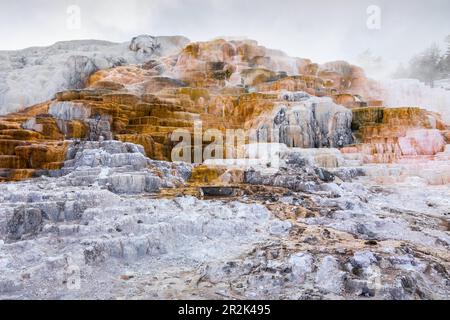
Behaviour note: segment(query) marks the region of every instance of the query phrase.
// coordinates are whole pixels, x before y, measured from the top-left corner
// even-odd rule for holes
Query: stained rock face
[[[85,120],[89,118],[91,110],[83,105],[82,103],[66,102],[55,102],[50,104],[48,113],[58,120],[70,121],[71,120]]]
[[[416,107],[385,108],[378,85],[365,77],[362,69],[339,60],[321,65],[258,45],[257,41],[224,39],[191,43],[183,37],[157,37],[141,35],[124,44],[90,41],[59,43],[49,48],[3,53],[8,75],[0,78],[0,110],[19,110],[18,102],[49,101],[0,117],[0,298],[17,299],[37,298],[162,299],[449,299],[449,231],[450,129],[439,114]],[[206,155],[181,162],[171,162],[180,129],[190,142],[201,136],[197,148],[204,152],[214,139],[224,156]],[[234,132],[241,145],[211,137],[211,128],[216,134]],[[193,156],[194,145],[182,152]]]
[[[63,90],[84,88],[90,75],[97,71],[124,65],[142,63],[154,55],[169,55],[174,54],[186,45],[190,41],[183,37],[153,37],[145,35],[135,38],[130,42],[121,44],[104,41],[90,40],[59,42],[51,46],[42,48],[31,48],[18,51],[5,51],[1,53],[0,66],[6,77],[0,77],[0,115],[18,111],[25,107],[46,101],[52,98],[56,92]],[[148,39],[153,39],[153,43],[158,43],[158,51],[154,52],[148,50]]]
[[[439,130],[434,129],[428,130],[421,129],[417,130],[411,130],[407,131],[405,137],[400,137],[399,142],[400,148],[402,152],[402,155],[435,155],[443,151],[446,145],[443,137]]]
[[[160,187],[173,187],[182,186],[189,177],[192,169],[189,164],[170,164],[164,165],[157,161],[153,161],[146,157],[142,146],[116,141],[106,141],[102,142],[95,142],[75,143],[68,149],[67,158],[61,171],[62,174],[69,173],[66,177],[71,186],[86,186],[94,184],[108,188],[112,192],[120,194],[138,194],[148,192],[152,193],[159,191]]]
[[[369,163],[390,163],[400,161],[405,158],[413,156],[420,160],[420,156],[433,156],[443,151],[446,143],[444,138],[445,130],[445,125],[439,115],[427,111],[419,108],[390,108],[377,107],[373,108],[353,109],[353,117],[352,128],[359,144],[356,145],[354,149],[350,148],[344,148],[342,152],[349,153],[356,151],[364,154],[364,162]]]
[[[281,97],[290,102],[286,104],[278,103],[272,113],[257,118],[252,126],[257,128],[257,134],[272,137],[278,142],[286,144],[289,147],[309,148],[332,147],[342,147],[351,144],[353,140],[351,128],[352,118],[352,112],[344,107],[335,104],[329,99],[312,97],[305,93],[301,92],[295,93],[283,93]]]
[[[370,98],[367,94],[372,85],[360,69],[345,62],[336,62],[320,66],[307,59],[292,58],[281,52],[260,46],[256,41],[219,39],[207,42],[189,43],[184,37],[157,37],[142,35],[132,39],[130,43],[119,45],[105,42],[87,41],[61,43],[34,53],[51,56],[52,66],[65,62],[61,79],[49,79],[59,87],[51,89],[56,98],[44,104],[31,107],[5,119],[0,138],[4,140],[23,140],[44,145],[67,139],[98,140],[119,140],[143,145],[147,156],[153,159],[171,161],[171,150],[177,142],[172,140],[172,133],[178,129],[193,131],[194,121],[202,121],[202,132],[213,129],[226,133],[227,129],[259,130],[258,135],[264,138],[264,130],[280,130],[275,141],[298,147],[342,147],[354,142],[350,131],[351,111],[332,103],[343,93],[361,102]],[[15,144],[8,141],[8,152],[2,152],[0,165],[4,170],[5,179],[14,179],[35,174],[29,170],[27,175],[15,173],[11,170],[59,168],[54,159],[42,159],[40,163],[52,163],[43,167],[31,166],[10,150]],[[22,86],[29,94],[44,91]],[[20,73],[27,71],[28,63],[25,58],[25,64]],[[37,68],[46,68],[45,63]],[[30,98],[29,105],[36,100]]]

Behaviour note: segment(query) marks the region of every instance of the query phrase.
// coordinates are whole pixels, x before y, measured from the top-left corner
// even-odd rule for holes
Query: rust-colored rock
[[[57,121],[48,114],[48,103],[26,108],[24,111],[6,116],[0,119],[0,134],[2,139],[0,139],[0,180],[19,180],[32,177],[37,170],[52,170],[61,168],[62,164],[65,159],[65,154],[68,143],[63,141],[64,137],[57,125]]]
[[[216,39],[212,41],[190,43],[176,55],[149,60],[142,65],[121,66],[99,71],[90,76],[85,89],[72,90],[56,93],[56,99],[0,118],[0,167],[8,171],[11,179],[30,176],[29,171],[22,172],[17,170],[48,170],[58,168],[63,160],[67,141],[73,139],[114,139],[141,144],[150,158],[161,160],[171,160],[171,151],[178,141],[172,141],[172,133],[179,128],[193,133],[195,123],[201,119],[201,134],[211,128],[224,133],[229,129],[250,129],[257,117],[269,113],[278,105],[287,102],[280,98],[280,93],[302,91],[318,97],[330,97],[336,103],[353,110],[353,132],[359,143],[353,148],[364,153],[368,162],[390,162],[397,158],[402,149],[418,149],[419,155],[426,149],[423,144],[414,142],[418,135],[413,129],[436,130],[444,132],[445,127],[437,115],[415,108],[384,109],[373,81],[366,78],[362,69],[342,61],[338,61],[320,65],[306,59],[292,58],[278,51],[259,46],[256,41]],[[441,148],[439,144],[432,148],[433,153]],[[427,133],[426,138],[436,135]],[[226,148],[226,153],[235,151]],[[443,139],[449,139],[446,133]]]
[[[359,143],[352,148],[344,148],[340,151],[344,153],[363,153],[365,163],[390,163],[395,162],[404,157],[415,156],[431,156],[443,151],[446,143],[444,137],[443,125],[441,120],[438,115],[416,107],[388,108],[376,107],[361,108],[353,109],[353,117],[352,128]]]

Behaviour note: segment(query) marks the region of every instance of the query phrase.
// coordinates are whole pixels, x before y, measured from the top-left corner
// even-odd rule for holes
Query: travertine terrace
[[[0,298],[114,298],[305,299],[448,299],[450,294],[450,146],[450,130],[446,115],[420,105],[385,106],[384,98],[394,96],[379,83],[365,76],[363,69],[340,60],[319,65],[308,59],[290,57],[280,51],[266,48],[251,40],[215,40],[194,43],[183,37],[157,37],[141,35],[122,45],[95,41],[60,43],[29,56],[50,55],[65,68],[60,77],[53,79],[55,91],[45,95],[37,85],[28,85],[30,104],[20,107],[11,87],[3,99],[7,113],[0,117]],[[200,135],[199,145],[188,146],[190,162],[173,161],[173,150],[180,141],[173,136],[179,129],[192,135],[192,142]],[[206,137],[209,129],[224,135],[234,129],[243,134],[241,145]],[[197,147],[202,152],[214,141],[224,156],[194,157]],[[270,149],[267,153],[252,152],[257,146]],[[23,65],[20,72],[26,75],[28,65]],[[44,74],[45,64],[38,68]]]

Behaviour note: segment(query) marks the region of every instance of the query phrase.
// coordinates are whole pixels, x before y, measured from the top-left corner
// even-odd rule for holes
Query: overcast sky
[[[366,49],[391,61],[406,61],[413,54],[434,42],[442,42],[446,35],[450,34],[450,0],[250,0],[41,0],[18,0],[10,1],[0,0],[0,50],[17,49],[39,45],[50,45],[57,41],[76,39],[100,39],[124,42],[139,34],[164,35],[183,35],[193,40],[206,40],[221,36],[244,36],[257,40],[265,46],[282,50],[293,56],[306,57],[321,62],[340,59],[353,60]],[[81,10],[81,30],[72,30],[67,27],[67,8],[71,5],[77,5]],[[366,11],[370,5],[377,5],[381,10],[381,26],[380,30],[367,28],[368,15]]]

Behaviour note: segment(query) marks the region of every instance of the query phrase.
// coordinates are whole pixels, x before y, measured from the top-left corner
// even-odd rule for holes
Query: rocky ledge
[[[63,42],[47,48],[34,48],[16,52],[0,52],[0,93],[0,155],[0,299],[174,299],[450,299],[450,283],[450,126],[441,106],[405,104],[401,98],[409,87],[391,97],[374,81],[366,77],[362,69],[342,61],[319,64],[258,45],[257,41],[220,39],[194,43],[182,37],[155,37],[144,35],[122,44],[95,41]],[[185,142],[182,152],[185,162],[171,162],[179,142]],[[386,97],[399,107],[383,103]]]
[[[0,277],[0,298],[42,298],[161,299],[165,298],[262,299],[445,299],[449,298],[449,225],[446,218],[450,213],[449,186],[437,186],[422,190],[407,185],[386,187],[374,185],[368,177],[354,177],[345,182],[326,170],[314,166],[305,154],[288,151],[276,178],[258,173],[255,168],[244,171],[245,183],[239,185],[240,195],[226,195],[206,201],[200,194],[189,196],[195,170],[191,165],[154,161],[144,157],[141,146],[115,141],[73,143],[68,149],[68,159],[61,170],[53,172],[54,177],[44,176],[30,180],[0,185],[0,265],[3,271]],[[300,187],[291,180],[295,178],[310,182],[309,188]]]

